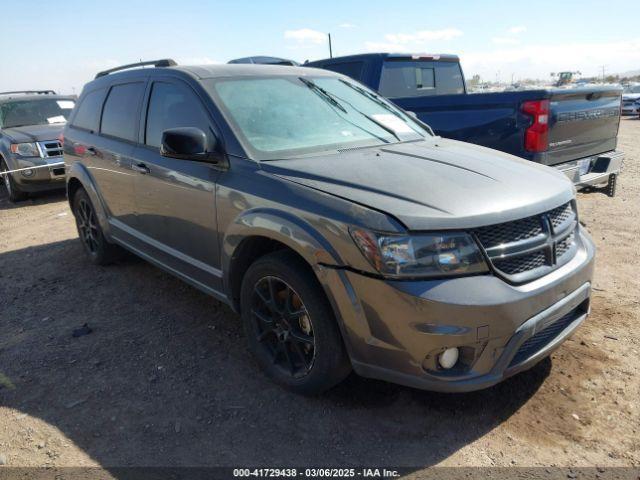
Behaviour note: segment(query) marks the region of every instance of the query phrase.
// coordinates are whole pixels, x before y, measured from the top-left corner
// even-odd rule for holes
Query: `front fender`
[[[73,209],[72,201],[69,190],[70,186],[74,179],[80,182],[81,185],[88,194],[96,212],[101,229],[107,240],[111,240],[111,235],[110,226],[108,220],[108,210],[105,203],[96,186],[94,179],[85,165],[79,162],[75,162],[71,164],[67,164],[67,172],[66,176],[67,190],[67,195],[71,208]]]
[[[337,252],[325,238],[307,222],[289,213],[274,209],[266,208],[255,208],[243,212],[227,227],[222,244],[222,270],[226,272],[225,279],[226,283],[234,253],[242,241],[249,237],[261,236],[283,243],[303,257],[309,265],[313,266],[318,264],[337,265],[344,264]]]

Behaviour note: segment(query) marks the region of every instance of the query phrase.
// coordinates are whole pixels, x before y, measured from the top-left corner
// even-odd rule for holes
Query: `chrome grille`
[[[577,217],[573,203],[569,202],[544,213],[522,219],[479,228],[473,231],[496,272],[512,283],[522,283],[542,276],[570,260],[577,250],[575,232],[577,225]]]
[[[63,154],[62,146],[60,142],[56,140],[52,140],[50,141],[38,142],[38,146],[40,150],[42,158],[55,157],[62,156]]]
[[[574,216],[572,207],[570,203],[564,205],[550,211],[548,215],[552,225],[554,229],[559,227],[568,220]]]
[[[572,232],[570,235],[556,244],[556,257],[559,258],[569,251],[570,251],[572,247],[575,243],[575,236]]]
[[[530,238],[542,233],[542,226],[539,216],[530,217],[512,222],[486,227],[482,227],[476,230],[476,234],[485,248],[490,248],[511,242]]]
[[[547,264],[546,260],[546,256],[543,251],[538,251],[531,254],[519,256],[511,258],[493,260],[494,266],[501,271],[510,275],[514,275],[528,271],[542,266]]]

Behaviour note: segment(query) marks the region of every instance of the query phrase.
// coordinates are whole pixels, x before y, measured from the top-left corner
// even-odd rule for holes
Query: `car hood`
[[[29,143],[50,140],[55,140],[63,131],[65,124],[53,124],[49,125],[41,125],[23,126],[3,129],[2,132],[9,137],[16,143]]]
[[[574,187],[565,175],[551,168],[483,147],[457,141],[438,138],[432,140],[347,151],[338,154],[262,162],[261,166],[265,171],[282,178],[386,213],[396,218],[411,230],[470,228],[504,222],[544,212],[571,200],[574,196]]]
[[[622,96],[623,100],[636,100],[640,99],[640,93],[634,93],[632,94],[623,94]]]

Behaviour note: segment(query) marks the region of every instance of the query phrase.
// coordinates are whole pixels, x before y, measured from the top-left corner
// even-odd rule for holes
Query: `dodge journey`
[[[325,70],[285,66],[251,65],[178,66],[168,59],[103,71],[85,87],[65,129],[63,141],[68,197],[86,254],[96,264],[111,263],[124,248],[231,306],[242,317],[248,345],[261,369],[273,380],[297,392],[309,394],[325,391],[345,378],[352,370],[363,376],[436,391],[467,391],[488,387],[539,362],[570,336],[588,315],[595,246],[579,222],[574,188],[565,174],[494,150],[435,136],[429,127],[349,77]]]

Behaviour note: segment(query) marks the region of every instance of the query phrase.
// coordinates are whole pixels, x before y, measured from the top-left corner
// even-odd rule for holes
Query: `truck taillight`
[[[536,100],[534,101],[527,101],[522,104],[522,112],[532,117],[532,122],[525,132],[525,150],[536,153],[547,151],[548,147],[549,115],[549,100]]]

